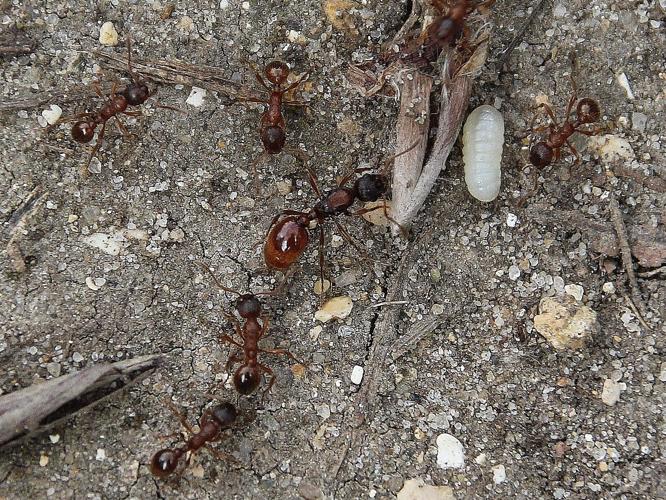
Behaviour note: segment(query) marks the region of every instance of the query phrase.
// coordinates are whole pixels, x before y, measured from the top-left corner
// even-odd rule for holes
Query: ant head
[[[597,102],[592,99],[587,98],[583,98],[578,102],[576,111],[578,119],[582,124],[593,123],[599,120],[600,116],[600,108]]]
[[[235,421],[238,413],[236,407],[232,403],[228,402],[223,403],[214,407],[211,412],[212,416],[217,422],[221,427],[228,427],[232,425]]]
[[[364,202],[377,201],[382,195],[386,193],[388,187],[386,177],[380,174],[374,174],[366,173],[356,180],[354,189],[359,199]]]
[[[255,295],[251,294],[244,294],[239,297],[236,303],[236,308],[238,312],[241,317],[246,319],[251,318],[258,318],[261,313],[261,304]]]
[[[260,372],[256,366],[242,365],[244,366],[239,367],[234,376],[234,386],[239,393],[243,395],[248,395],[254,392],[259,385],[261,378]]]
[[[280,85],[286,81],[290,72],[289,68],[287,64],[281,61],[272,61],[266,66],[265,71],[266,78],[272,83],[276,85]]]
[[[134,82],[126,87],[123,92],[123,96],[126,98],[128,104],[134,106],[143,104],[150,96],[150,91],[148,87],[145,83],[141,82]]]
[[[553,149],[549,145],[542,141],[535,143],[531,149],[529,155],[529,159],[532,164],[537,167],[544,167],[550,164],[553,158]]]
[[[269,126],[262,131],[261,138],[264,147],[269,154],[276,154],[283,150],[286,140],[286,136],[283,128],[275,126]]]
[[[153,456],[150,463],[150,467],[151,473],[155,476],[162,478],[166,477],[173,473],[177,467],[180,456],[171,449],[162,449]]]
[[[95,123],[92,121],[79,121],[73,125],[71,130],[71,134],[74,140],[80,143],[85,143],[89,142],[93,139],[95,132]]]

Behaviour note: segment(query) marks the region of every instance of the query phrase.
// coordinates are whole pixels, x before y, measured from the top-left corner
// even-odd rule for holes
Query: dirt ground
[[[71,141],[67,125],[44,134],[40,112],[57,103],[66,117],[100,104],[98,98],[56,98],[40,105],[10,106],[13,101],[93,82],[100,64],[92,49],[124,54],[124,37],[131,33],[137,58],[181,60],[224,68],[229,79],[257,88],[249,62],[261,66],[275,57],[289,62],[299,73],[310,69],[309,108],[288,110],[288,141],[309,151],[322,186],[330,186],[348,166],[370,164],[393,153],[397,102],[387,97],[364,98],[350,88],[344,77],[349,61],[391,39],[409,14],[408,1],[184,1],[164,20],[161,1],[45,2],[0,2],[2,31],[15,25],[36,44],[32,53],[2,59],[0,205],[5,248],[10,218],[37,185],[48,193],[18,242],[29,266],[17,274],[5,254],[0,279],[0,394],[105,361],[163,352],[165,364],[150,377],[102,405],[0,454],[0,498],[394,498],[410,478],[439,486],[439,498],[663,498],[666,456],[664,326],[666,291],[663,272],[635,261],[648,330],[632,310],[620,257],[600,255],[588,223],[614,236],[608,200],[616,198],[628,227],[663,228],[666,200],[652,181],[665,178],[665,6],[662,0],[556,0],[548,2],[500,75],[498,61],[536,2],[498,1],[492,12],[493,35],[488,65],[475,84],[471,106],[487,103],[499,106],[506,123],[502,189],[498,200],[485,205],[468,196],[458,145],[406,241],[359,219],[343,221],[376,261],[363,261],[330,225],[327,258],[335,295],[350,295],[355,305],[348,319],[321,325],[312,318],[319,301],[312,288],[319,274],[316,242],[306,251],[286,296],[267,300],[272,322],[264,347],[285,346],[309,366],[302,374],[287,357],[266,356],[278,379],[269,397],[239,398],[225,380],[224,365],[231,351],[217,339],[230,328],[221,312],[231,312],[233,297],[222,293],[193,264],[196,259],[209,263],[223,282],[239,290],[272,288],[278,278],[264,271],[260,243],[273,216],[283,209],[307,209],[315,200],[297,162],[283,154],[259,168],[264,194],[255,196],[249,165],[261,151],[257,130],[261,107],[224,104],[210,91],[199,107],[186,103],[191,88],[160,84],[156,96],[160,103],[186,110],[185,114],[149,104],[142,117],[127,119],[131,139],[111,127],[89,175],[80,176],[88,149]],[[606,163],[582,136],[575,139],[584,160],[571,174],[569,155],[541,173],[539,192],[519,208],[515,202],[530,181],[521,172],[527,161],[525,134],[537,103],[546,100],[561,114],[570,94],[570,53],[577,54],[579,94],[599,100],[611,135],[626,140],[631,150],[614,162],[635,174],[610,181],[602,174]],[[178,421],[162,401],[168,396],[194,421],[210,403],[210,394],[239,403],[244,422],[215,447],[236,459],[225,462],[202,450],[179,480],[156,480],[146,467],[154,451],[175,442],[158,438],[179,430]],[[360,386],[350,380],[354,365],[364,366],[377,337],[376,328],[389,309],[400,313],[393,332],[399,338],[422,320],[434,319],[436,328],[380,372],[375,408],[359,429],[352,422]],[[557,351],[532,326],[540,299],[566,289],[597,313],[599,327],[584,348]],[[466,459],[462,468],[443,468],[437,465],[437,437],[446,432],[461,441]],[[405,252],[411,252],[399,304],[380,307]],[[98,32],[110,20],[121,37],[116,48],[101,47]],[[114,256],[89,243],[97,232],[118,240]],[[605,382],[622,391],[617,402],[601,399]],[[345,17],[329,18],[325,7],[337,7]]]

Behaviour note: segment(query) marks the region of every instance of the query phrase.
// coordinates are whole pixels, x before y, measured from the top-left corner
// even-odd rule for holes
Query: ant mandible
[[[250,395],[256,390],[260,383],[262,374],[266,372],[270,377],[269,383],[263,394],[262,398],[268,393],[275,382],[274,372],[269,367],[258,362],[258,352],[288,356],[297,363],[302,364],[292,353],[285,349],[264,349],[258,347],[258,343],[268,330],[269,320],[267,316],[262,316],[262,307],[257,295],[279,295],[286,280],[276,290],[263,292],[242,294],[221,284],[210,268],[201,262],[196,262],[198,266],[210,275],[216,285],[223,290],[238,295],[236,303],[236,312],[246,321],[242,326],[235,316],[224,312],[225,317],[234,324],[236,334],[240,339],[240,343],[227,334],[220,336],[219,341],[234,345],[243,351],[243,357],[233,354],[228,361],[225,368],[226,372],[235,364],[240,362],[241,366],[234,372],[233,383],[235,388],[241,395]]]
[[[334,217],[342,214],[359,216],[378,209],[383,209],[386,218],[400,228],[404,234],[405,230],[388,213],[386,201],[381,205],[369,208],[362,208],[350,214],[349,209],[357,199],[363,202],[374,202],[385,196],[389,188],[388,177],[382,173],[366,173],[357,179],[351,188],[346,185],[354,175],[372,169],[370,168],[359,168],[354,170],[340,180],[337,187],[324,194],[320,190],[314,173],[307,167],[309,183],[320,200],[307,212],[285,210],[272,220],[264,245],[264,258],[268,267],[280,270],[288,269],[303,253],[309,242],[309,226],[312,221],[316,221],[319,228],[319,253],[320,281],[323,287],[324,279],[324,234],[323,223],[327,218],[334,221],[343,237],[362,255],[366,254],[354,241],[347,231]],[[395,158],[413,149],[418,143],[418,141],[406,150],[392,157],[385,162],[385,168]]]
[[[174,407],[171,402],[166,401],[170,408],[176,415],[190,435],[183,446],[163,449],[154,454],[150,463],[151,474],[161,478],[167,477],[174,473],[182,457],[189,452],[186,466],[190,462],[192,454],[204,447],[219,458],[225,459],[225,455],[210,447],[209,443],[220,440],[222,431],[232,426],[236,420],[238,412],[235,406],[229,402],[225,402],[205,411],[199,421],[199,432],[195,432],[183,414]]]
[[[104,136],[107,121],[114,117],[120,130],[126,137],[129,133],[118,115],[139,116],[141,112],[127,111],[128,106],[139,106],[143,104],[150,98],[152,94],[146,83],[133,70],[131,64],[131,40],[128,36],[127,40],[128,58],[128,70],[132,78],[132,82],[119,92],[116,92],[117,83],[113,82],[110,97],[97,113],[83,113],[72,117],[76,122],[72,127],[71,132],[72,138],[78,143],[88,143],[94,139],[96,127],[101,126],[97,139],[87,162],[84,170],[88,168],[93,157],[100,147]],[[99,86],[95,83],[94,88],[99,97],[104,97]]]
[[[270,93],[268,99],[262,99],[247,97],[239,99],[266,104],[267,108],[261,116],[259,130],[264,152],[255,159],[252,165],[255,187],[258,191],[258,183],[257,166],[267,160],[269,156],[278,154],[284,151],[305,162],[305,154],[297,148],[285,147],[286,139],[286,124],[282,112],[282,105],[299,106],[303,103],[284,99],[285,94],[295,89],[307,79],[310,74],[306,73],[293,83],[283,88],[290,73],[288,65],[281,61],[272,61],[264,69],[265,80],[259,72],[255,73],[257,81]],[[266,83],[266,79],[270,84]]]

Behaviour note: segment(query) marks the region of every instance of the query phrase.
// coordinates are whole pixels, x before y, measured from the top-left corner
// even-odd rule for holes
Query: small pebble
[[[611,379],[606,379],[604,382],[601,396],[602,402],[609,406],[613,406],[619,401],[620,397],[622,391],[626,389],[626,384],[624,383],[614,381]]]
[[[420,478],[410,479],[405,481],[402,488],[397,494],[397,500],[455,500],[456,497],[453,489],[449,486],[435,486],[426,484],[424,480]]]
[[[49,109],[43,110],[41,114],[46,121],[49,125],[53,125],[57,123],[60,118],[62,114],[62,109],[58,105],[52,104]]]
[[[102,45],[107,46],[116,46],[118,43],[118,34],[113,23],[107,20],[100,28],[99,41]]]
[[[582,286],[575,284],[569,284],[564,287],[565,293],[573,297],[578,301],[582,301],[584,293],[584,289]]]
[[[633,100],[635,97],[632,91],[627,75],[623,72],[617,75],[617,79],[618,83],[625,91],[629,100]]]
[[[323,284],[323,288],[322,286],[321,279],[318,279],[314,284],[313,290],[314,289],[314,294],[321,295],[322,293],[326,293],[329,290],[331,286],[331,282],[325,278]]]
[[[207,93],[205,89],[194,86],[192,89],[186,101],[187,104],[196,107],[202,106],[205,97]]]
[[[49,438],[52,444],[55,444],[59,442],[60,440],[60,436],[59,434],[55,434],[53,435],[49,435]]]
[[[192,476],[196,478],[201,479],[204,477],[204,472],[205,472],[203,467],[200,463],[195,465],[191,467],[191,472]]]
[[[483,465],[485,464],[487,460],[487,456],[485,453],[481,453],[475,458],[475,462],[479,465]]]
[[[615,288],[614,283],[610,282],[605,282],[602,287],[602,290],[604,293],[611,294],[615,293]]]
[[[353,307],[353,303],[351,297],[347,296],[338,296],[327,301],[314,315],[315,319],[324,323],[334,319],[343,319],[349,316]]]
[[[78,352],[74,352],[72,356],[72,360],[77,363],[79,363],[84,360],[84,357]]]
[[[648,117],[643,113],[636,112],[632,112],[632,129],[640,132],[644,132],[646,128]]]
[[[443,314],[444,310],[444,309],[443,305],[437,303],[432,305],[431,312],[435,315],[439,315]]]
[[[512,228],[516,226],[518,222],[518,216],[512,213],[508,213],[507,216],[506,222],[507,226]]]
[[[49,462],[49,458],[47,455],[43,454],[40,455],[39,464],[42,468],[43,467],[47,466]]]
[[[90,164],[88,166],[88,171],[91,173],[97,174],[101,172],[102,167],[101,162],[97,157],[93,157],[91,160]]]
[[[626,139],[616,135],[608,134],[606,135],[591,137],[589,140],[589,146],[596,150],[603,161],[608,162],[612,162],[616,160],[632,160],[635,158],[635,154],[630,144]]]
[[[46,368],[48,373],[54,377],[59,377],[61,373],[61,364],[57,362],[49,362],[51,363],[47,363]]]
[[[566,349],[579,349],[583,347],[586,341],[598,328],[596,312],[581,303],[569,295],[558,295],[542,298],[539,305],[539,314],[534,317],[534,328],[554,347],[559,350]]]
[[[492,467],[493,475],[493,480],[495,484],[499,484],[503,483],[506,479],[506,473],[505,466],[500,464],[496,466]]]
[[[518,279],[520,277],[521,273],[520,269],[515,265],[513,265],[509,267],[508,272],[508,278],[514,281]]]
[[[364,372],[364,368],[358,365],[355,365],[352,370],[351,377],[350,375],[351,382],[357,385],[360,385],[363,378]]]
[[[280,194],[284,196],[290,193],[293,189],[292,182],[280,181],[277,184],[277,189]]]
[[[96,460],[98,461],[102,461],[106,459],[106,454],[104,449],[100,448],[96,450]]]
[[[437,465],[442,468],[460,468],[464,467],[464,451],[462,443],[455,437],[449,434],[443,433],[438,436],[436,442],[438,448],[437,459]]]

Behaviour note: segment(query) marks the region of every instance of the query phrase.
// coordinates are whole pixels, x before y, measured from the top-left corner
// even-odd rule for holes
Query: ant
[[[292,353],[285,349],[263,349],[258,347],[258,342],[265,334],[269,326],[269,320],[267,316],[262,316],[262,307],[257,295],[277,295],[281,293],[286,280],[276,290],[263,292],[242,294],[221,284],[210,268],[201,262],[197,262],[198,266],[209,274],[217,286],[224,291],[238,295],[235,308],[239,315],[246,322],[242,326],[235,316],[224,312],[225,317],[234,324],[236,334],[240,339],[240,343],[229,335],[225,334],[219,337],[220,342],[224,342],[234,345],[243,351],[243,357],[235,354],[230,357],[225,367],[226,372],[235,364],[240,362],[241,366],[234,372],[233,383],[235,388],[241,395],[250,395],[256,390],[261,381],[262,373],[267,373],[270,377],[269,383],[263,394],[262,398],[269,392],[275,381],[275,376],[271,368],[258,362],[258,352],[268,353],[287,356],[296,362],[302,364]]]
[[[324,282],[324,235],[323,222],[327,219],[332,219],[345,239],[362,255],[367,255],[354,241],[347,231],[334,217],[342,214],[358,216],[383,208],[386,218],[400,228],[402,232],[406,232],[399,223],[389,216],[386,201],[381,205],[369,208],[362,208],[350,214],[349,210],[356,200],[364,202],[374,202],[384,197],[389,188],[388,177],[383,173],[365,173],[356,180],[351,188],[346,186],[354,175],[373,168],[359,168],[352,171],[340,180],[337,187],[329,191],[325,195],[321,192],[314,174],[309,167],[306,167],[310,184],[319,200],[307,213],[286,209],[272,220],[264,245],[264,258],[268,267],[280,270],[288,269],[300,256],[309,242],[308,230],[311,222],[316,221],[319,228],[319,254],[320,278],[322,286]],[[419,140],[406,150],[385,161],[385,168],[397,157],[413,149]]]
[[[269,93],[268,99],[263,99],[248,97],[239,98],[245,101],[262,103],[268,106],[262,115],[260,121],[259,130],[264,152],[254,160],[252,166],[256,189],[259,190],[257,171],[257,166],[267,160],[269,156],[278,154],[284,150],[291,155],[304,161],[304,153],[298,149],[290,147],[285,148],[286,138],[286,124],[282,112],[282,105],[303,106],[301,102],[284,99],[284,95],[298,87],[310,76],[308,72],[293,83],[283,88],[290,73],[289,65],[281,61],[272,61],[264,69],[265,80],[259,72],[255,72],[256,79]]]
[[[168,401],[167,402],[170,408],[176,415],[190,435],[185,444],[179,447],[162,449],[153,455],[150,464],[151,473],[157,477],[164,478],[175,472],[182,457],[189,452],[186,467],[189,463],[192,455],[204,446],[219,458],[224,459],[229,457],[208,446],[209,443],[220,440],[222,431],[232,426],[236,420],[238,412],[235,406],[229,402],[225,402],[205,411],[199,421],[199,432],[195,432],[183,414]]]
[[[467,0],[456,0],[454,4],[448,7],[451,2],[447,0],[431,0],[431,4],[439,13],[423,32],[409,43],[400,53],[400,59],[433,62],[438,56],[440,50],[448,46],[452,46],[457,43],[464,31],[466,17],[476,9],[488,9],[496,0],[488,0],[472,3]]]
[[[72,127],[71,132],[72,138],[78,143],[88,143],[94,139],[96,127],[101,126],[94,146],[85,167],[87,169],[93,157],[100,147],[104,136],[107,120],[116,117],[116,123],[122,134],[128,137],[129,133],[120,119],[119,115],[137,116],[141,115],[141,111],[127,111],[128,106],[139,106],[143,104],[153,95],[145,82],[133,71],[131,63],[131,40],[128,36],[127,40],[128,60],[128,70],[132,78],[132,82],[119,92],[116,92],[117,82],[113,83],[110,95],[107,101],[98,112],[84,113],[72,117],[68,120],[78,120]],[[96,82],[94,88],[98,96],[105,98]]]
[[[530,142],[529,162],[537,168],[543,168],[560,159],[561,148],[566,145],[576,158],[575,164],[579,164],[581,160],[580,155],[574,146],[569,142],[569,138],[576,132],[588,136],[594,136],[601,132],[602,128],[598,127],[591,130],[581,129],[583,125],[592,124],[599,120],[601,113],[599,104],[591,98],[583,98],[578,100],[576,87],[573,78],[571,78],[573,90],[566,109],[564,123],[559,124],[551,107],[545,103],[541,103],[536,110],[543,108],[550,119],[550,123],[535,128],[534,123],[539,113],[535,113],[530,128],[532,133],[537,133],[548,131],[545,138],[534,143],[534,136]],[[574,121],[570,120],[574,104],[576,104],[575,117]],[[532,195],[536,188],[536,178],[532,190]]]

